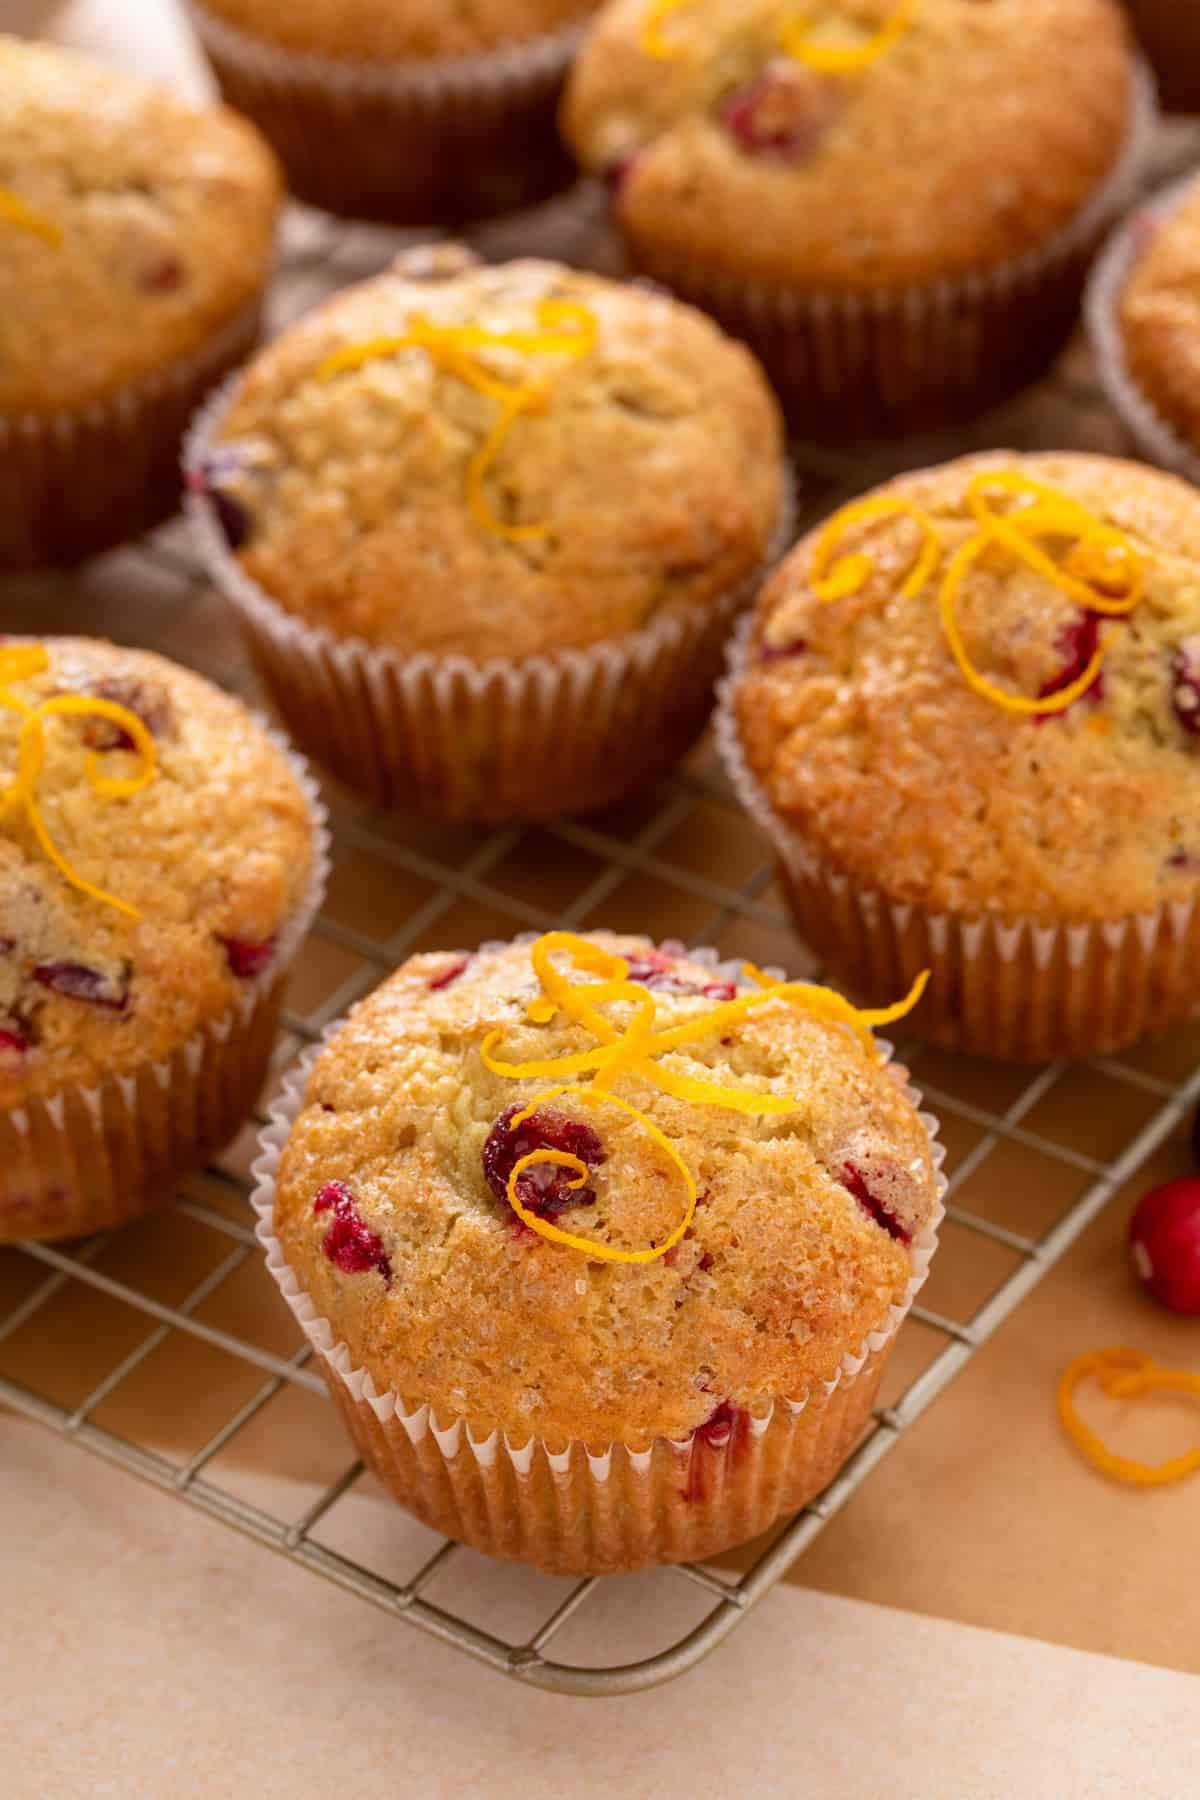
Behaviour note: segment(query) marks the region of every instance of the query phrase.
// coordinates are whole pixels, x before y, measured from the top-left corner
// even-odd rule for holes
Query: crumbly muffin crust
[[[899,594],[921,540],[908,516],[859,523],[846,530],[842,552],[866,551],[876,565],[858,591],[840,599],[818,599],[811,587],[814,534],[798,545],[763,593],[734,704],[742,748],[776,815],[833,866],[898,901],[967,914],[991,912],[1055,923],[1123,918],[1196,893],[1200,854],[1200,496],[1176,478],[1118,459],[1051,453],[1023,457],[997,451],[903,477],[880,491],[913,500],[933,519],[945,561],[976,529],[963,498],[970,478],[989,468],[1012,467],[1067,494],[1119,529],[1145,558],[1145,595],[1132,614],[1098,621],[1107,648],[1100,683],[1061,714],[1041,718],[1018,715],[972,691],[951,655],[937,608],[938,575],[911,599]],[[1088,662],[1095,621],[1045,576],[994,547],[967,574],[958,615],[975,669],[1010,692],[1032,697],[1053,691]]]
[[[839,290],[903,286],[990,268],[1043,245],[1070,221],[1118,161],[1130,117],[1131,90],[1127,24],[1114,0],[920,0],[909,29],[869,66],[845,75],[822,75],[782,50],[778,32],[788,10],[777,0],[690,0],[662,29],[681,53],[665,60],[649,57],[642,46],[648,0],[610,0],[576,62],[564,106],[564,130],[581,163],[596,174],[617,175],[616,216],[629,236],[742,278]],[[894,10],[892,0],[832,0],[807,12],[814,28],[833,24],[869,35]]]
[[[312,811],[283,752],[235,699],[158,656],[83,638],[46,639],[50,668],[12,688],[30,707],[57,694],[84,694],[113,700],[141,717],[156,742],[155,778],[141,792],[125,798],[99,798],[84,776],[85,756],[93,749],[101,775],[116,778],[134,775],[139,761],[109,721],[60,716],[46,719],[46,760],[35,794],[49,834],[79,875],[139,909],[138,919],[96,900],[68,882],[41,851],[26,818],[13,808],[0,814],[0,1107],[14,1106],[72,1083],[90,1084],[169,1054],[203,1024],[229,1012],[254,974],[269,969],[274,938],[308,893],[314,862]],[[7,785],[15,766],[22,715],[0,705],[0,784]]]
[[[1166,218],[1146,224],[1146,243],[1132,270],[1119,299],[1118,314],[1126,361],[1133,376],[1157,411],[1189,440],[1200,445],[1200,185],[1198,181]]]
[[[178,96],[80,54],[0,36],[0,184],[61,235],[55,244],[0,217],[0,411],[39,413],[84,407],[190,354],[253,301],[269,274],[280,183],[274,158],[253,128],[227,109],[191,107]]]
[[[867,1212],[845,1183],[862,1177],[912,1236],[934,1220],[938,1195],[928,1136],[903,1088],[903,1071],[883,1069],[847,1031],[775,999],[715,1036],[662,1058],[675,1073],[797,1096],[797,1111],[770,1119],[669,1097],[642,1077],[622,1074],[615,1090],[663,1129],[694,1174],[700,1197],[690,1231],[673,1252],[644,1265],[599,1262],[524,1228],[484,1179],[484,1149],[502,1114],[531,1102],[548,1084],[490,1073],[479,1052],[489,1031],[502,1032],[505,1057],[573,1055],[595,1041],[562,1014],[548,1026],[527,1023],[524,1009],[539,991],[527,943],[459,958],[444,953],[415,956],[358,1008],[317,1060],[281,1160],[274,1221],[287,1259],[324,1318],[381,1387],[510,1436],[642,1444],[657,1436],[685,1437],[725,1404],[757,1411],[829,1379],[903,1298],[911,1272],[909,1251]],[[563,1094],[552,1107],[597,1132],[605,1159],[595,1174],[595,1203],[564,1212],[558,1225],[629,1247],[663,1240],[682,1212],[681,1180],[640,1124],[611,1106]],[[667,958],[670,972],[651,978],[662,1028],[711,1009],[713,969],[689,962],[680,945]],[[350,1274],[331,1261],[329,1184],[342,1184],[369,1251]],[[651,954],[647,939],[593,935],[635,962]]]
[[[594,10],[599,0],[458,0],[450,6],[412,0],[202,0],[204,9],[251,36],[289,51],[319,54],[330,58],[366,62],[422,60],[466,56],[556,33],[581,20]]]
[[[337,634],[409,651],[456,652],[475,661],[550,653],[632,632],[674,609],[705,605],[754,573],[766,556],[783,510],[782,431],[775,402],[753,358],[701,315],[660,295],[533,260],[484,269],[446,251],[419,257],[337,296],[261,353],[245,375],[223,420],[206,479],[229,508],[244,570],[288,610]],[[498,401],[438,365],[425,349],[404,349],[323,380],[317,368],[336,349],[402,333],[414,313],[446,325],[530,332],[546,299],[582,306],[596,319],[595,347],[579,359],[489,347],[479,360],[508,382],[552,379],[546,407],[515,419],[485,485],[490,507],[505,522],[546,525],[546,535],[515,542],[478,522],[467,505],[468,467],[497,422]]]

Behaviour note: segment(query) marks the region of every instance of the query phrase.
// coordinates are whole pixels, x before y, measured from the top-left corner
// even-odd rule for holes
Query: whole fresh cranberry
[[[1131,1262],[1140,1281],[1161,1304],[1178,1313],[1200,1317],[1200,1177],[1183,1177],[1149,1191],[1139,1203],[1130,1222],[1129,1243]]]
[[[496,1198],[508,1204],[508,1182],[519,1160],[537,1151],[551,1149],[574,1155],[591,1170],[606,1162],[606,1154],[600,1139],[591,1127],[550,1108],[539,1110],[513,1129],[510,1122],[523,1109],[515,1104],[499,1117],[484,1145],[482,1155],[484,1177]],[[596,1192],[589,1186],[571,1188],[572,1171],[562,1165],[547,1163],[526,1168],[517,1182],[517,1193],[523,1207],[550,1222],[574,1207],[595,1204]]]

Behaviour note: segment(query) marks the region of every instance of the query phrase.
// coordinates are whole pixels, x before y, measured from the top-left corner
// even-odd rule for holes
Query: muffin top
[[[532,260],[481,268],[461,252],[421,251],[384,275],[341,293],[260,353],[238,386],[198,480],[215,492],[217,509],[244,570],[289,611],[333,632],[408,651],[455,652],[479,662],[582,646],[639,629],[666,613],[708,603],[759,569],[781,518],[784,487],[781,428],[774,400],[752,356],[700,314],[657,294]]]
[[[412,0],[203,0],[204,10],[253,37],[289,51],[313,53],[336,59],[368,62],[463,57],[561,32],[593,11],[599,0],[457,0],[450,6]]]
[[[1131,82],[1127,27],[1114,0],[831,0],[798,10],[770,0],[610,0],[572,71],[564,112],[565,134],[585,168],[614,179],[618,219],[633,237],[757,280],[846,290],[907,285],[994,266],[1042,245],[1067,224],[1118,162],[1130,122]]]
[[[227,109],[193,107],[174,94],[80,54],[0,36],[0,413],[84,407],[190,353],[254,299],[269,273],[280,184],[274,159],[254,129]]]
[[[224,1015],[273,964],[278,935],[308,894],[315,866],[312,809],[286,757],[236,700],[158,656],[85,639],[61,638],[44,642],[0,638],[0,841],[0,1108],[54,1092],[67,1083],[91,1083],[170,1053],[204,1023]]]
[[[642,938],[561,934],[467,956],[416,955],[359,1007],[318,1058],[281,1159],[274,1221],[288,1262],[334,1332],[380,1387],[510,1436],[644,1444],[656,1436],[684,1437],[726,1407],[762,1411],[836,1377],[843,1358],[861,1351],[868,1333],[889,1331],[917,1266],[923,1269],[939,1204],[932,1144],[897,1071],[881,1064],[868,1036],[817,1011],[854,1021],[853,1010],[829,991],[778,987],[746,1008],[724,971]],[[610,1041],[618,1042],[607,1093],[584,1089]],[[631,1024],[659,1033],[632,1062]],[[770,1111],[736,1110],[715,1092]]]
[[[1159,413],[1188,439],[1200,444],[1200,311],[1196,308],[1200,289],[1200,185],[1198,181],[1188,189],[1181,203],[1165,217],[1140,219],[1136,225],[1142,247],[1117,304],[1119,324],[1129,370]]]
[[[895,899],[931,908],[1071,922],[1120,918],[1195,895],[1200,859],[1200,495],[1173,477],[1116,459],[1066,454],[1015,455],[998,451],[900,478],[802,541],[763,592],[734,705],[743,752],[775,813],[826,861]]]

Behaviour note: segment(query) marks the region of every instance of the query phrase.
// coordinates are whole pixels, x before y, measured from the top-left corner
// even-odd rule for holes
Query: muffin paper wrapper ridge
[[[705,728],[729,632],[793,537],[794,497],[790,467],[784,467],[783,508],[773,544],[762,564],[727,593],[705,606],[694,606],[625,636],[557,655],[475,664],[461,655],[406,654],[333,634],[291,615],[244,572],[227,545],[211,501],[197,487],[209,447],[228,404],[231,382],[205,406],[189,437],[185,461],[192,483],[186,501],[200,556],[238,616],[257,666],[298,743],[347,782],[380,800],[451,819],[494,821],[596,810],[664,774],[680,760]]]
[[[1200,449],[1188,441],[1159,411],[1135,378],[1127,362],[1119,321],[1120,298],[1140,253],[1139,232],[1149,222],[1164,222],[1196,186],[1198,173],[1194,170],[1160,191],[1130,217],[1113,234],[1093,270],[1086,297],[1085,316],[1100,379],[1107,396],[1136,441],[1140,453],[1154,463],[1200,486]]]
[[[935,1217],[910,1246],[912,1273],[903,1301],[891,1307],[889,1322],[844,1359],[835,1377],[802,1399],[781,1399],[761,1418],[742,1414],[723,1443],[659,1438],[642,1448],[530,1437],[517,1444],[504,1432],[473,1429],[472,1421],[437,1405],[378,1388],[324,1319],[286,1261],[273,1222],[278,1162],[321,1045],[315,1045],[291,1069],[263,1131],[252,1199],[270,1272],[319,1359],[319,1366],[362,1458],[396,1498],[430,1526],[489,1554],[526,1561],[557,1573],[601,1573],[709,1556],[759,1534],[783,1514],[798,1509],[828,1484],[868,1427],[874,1398],[896,1332],[924,1283],[937,1242],[945,1186],[936,1117],[921,1111],[937,1171],[938,1205]],[[740,979],[740,963],[720,963],[714,950],[688,952],[726,979]],[[919,1107],[921,1093],[906,1084],[907,1096]],[[342,1021],[328,1027],[325,1040],[341,1028]],[[887,1057],[892,1047],[876,1040]]]
[[[841,436],[863,437],[939,429],[997,402],[1045,371],[1075,326],[1088,263],[1106,232],[1131,202],[1153,134],[1157,113],[1153,78],[1144,62],[1134,62],[1130,124],[1126,144],[1111,173],[1068,224],[1047,244],[990,269],[903,288],[852,293],[749,281],[699,260],[680,257],[623,233],[637,269],[710,313],[755,350],[784,401],[796,431],[830,430]]]
[[[330,862],[327,813],[310,770],[277,731],[264,727],[285,753],[309,804],[314,833],[312,878],[304,900],[281,928],[270,965],[245,983],[233,1007],[202,1025],[166,1057],[143,1062],[92,1087],[73,1083],[0,1114],[0,1242],[30,1238],[68,1238],[107,1229],[145,1212],[170,1197],[171,1184],[231,1139],[253,1110],[267,1072],[288,973],[324,897]]]
[[[454,225],[521,210],[570,185],[577,174],[557,134],[556,113],[562,86],[584,30],[580,23],[537,38],[463,56],[375,63],[290,50],[256,38],[215,15],[199,0],[188,0],[191,17],[227,102],[252,119],[277,150],[297,198],[341,214],[410,226]]]
[[[179,453],[190,422],[205,396],[252,351],[259,332],[261,301],[257,298],[188,355],[122,388],[111,397],[78,410],[62,409],[48,414],[0,412],[0,574],[72,562],[142,534],[177,510],[180,492]]]
[[[1191,897],[1121,919],[1050,925],[1033,917],[936,911],[901,901],[842,872],[777,815],[743,755],[733,702],[753,624],[748,618],[728,647],[729,672],[720,687],[714,734],[722,762],[743,806],[774,846],[784,887],[801,937],[824,959],[833,977],[869,1000],[888,1004],[904,993],[923,970],[931,970],[929,989],[910,1021],[916,1033],[969,1052],[1021,1061],[1039,1061],[1113,1053],[1186,1017],[1200,999],[1200,916]]]

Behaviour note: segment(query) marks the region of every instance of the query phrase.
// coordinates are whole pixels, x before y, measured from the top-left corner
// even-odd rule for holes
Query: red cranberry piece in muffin
[[[588,1125],[549,1108],[543,1108],[512,1129],[511,1121],[523,1108],[512,1105],[497,1121],[483,1147],[483,1173],[494,1195],[507,1204],[509,1179],[519,1160],[537,1151],[551,1149],[575,1156],[592,1170],[605,1162],[607,1156],[598,1134]],[[571,1188],[572,1171],[560,1165],[548,1163],[527,1168],[517,1182],[517,1194],[523,1205],[539,1217],[551,1222],[573,1207],[595,1204],[596,1192],[589,1186]]]

